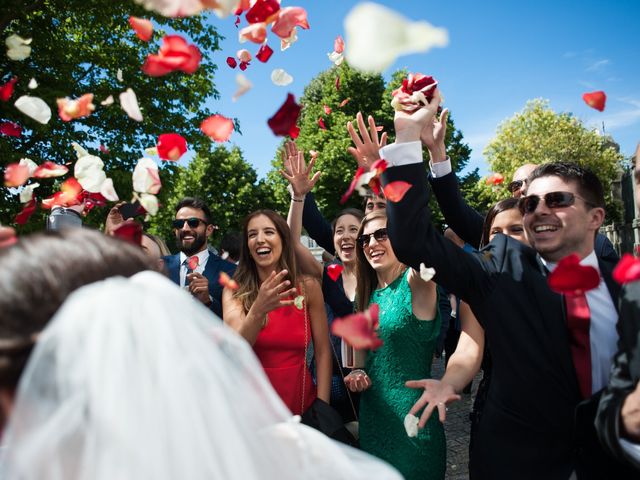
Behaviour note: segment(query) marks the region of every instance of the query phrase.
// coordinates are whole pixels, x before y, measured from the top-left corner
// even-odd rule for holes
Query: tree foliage
[[[59,163],[74,162],[76,157],[70,145],[74,140],[102,158],[121,199],[129,199],[131,194],[131,170],[145,147],[155,146],[158,134],[176,132],[185,137],[191,149],[207,148],[211,141],[199,131],[199,122],[211,113],[203,106],[209,97],[219,97],[212,80],[216,67],[214,54],[219,48],[220,37],[205,15],[176,19],[167,18],[145,11],[131,0],[33,0],[29,2],[12,1],[0,14],[0,29],[3,39],[14,33],[32,40],[32,55],[22,62],[8,59],[4,48],[0,49],[0,84],[15,76],[19,78],[14,95],[8,102],[0,102],[0,119],[19,123],[24,128],[22,138],[0,137],[0,168],[25,156],[39,163],[49,160]],[[198,70],[192,75],[176,72],[157,78],[147,76],[139,70],[147,54],[157,52],[164,32],[181,34],[202,51],[202,61]],[[75,98],[86,93],[93,93],[96,111],[88,117],[64,123],[57,115],[56,99],[63,97]],[[48,125],[41,125],[16,110],[12,103],[21,95],[39,96],[52,108],[53,116]],[[129,87],[135,91],[145,120],[139,123],[129,118],[118,104],[118,95]],[[128,24],[129,14],[152,19],[156,30],[151,43],[140,42]],[[1,193],[0,219],[1,223],[11,223],[15,214],[20,208],[17,199],[5,190]],[[43,181],[36,193],[40,199],[57,190],[59,182]],[[172,172],[163,167],[161,174],[166,188],[172,177]],[[107,108],[99,103],[111,94],[117,101]],[[40,84],[36,90],[26,87],[32,77]],[[99,223],[105,212],[96,212],[94,219],[88,223]],[[97,151],[101,144],[109,148],[108,155]],[[119,68],[122,72],[122,83],[116,78]],[[31,227],[43,224],[33,218]]]

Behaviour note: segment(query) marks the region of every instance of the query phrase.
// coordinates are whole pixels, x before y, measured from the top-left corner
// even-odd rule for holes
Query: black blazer
[[[479,252],[466,252],[444,238],[433,226],[428,205],[427,177],[422,163],[386,169],[382,177],[383,185],[399,180],[410,182],[413,186],[399,203],[389,202],[387,206],[389,236],[395,253],[400,261],[418,270],[420,263],[436,269],[435,281],[467,302],[483,327],[493,358],[492,378],[483,415],[479,425],[470,463],[471,477],[479,479],[551,479],[566,480],[575,469],[580,470],[580,459],[585,456],[601,460],[603,452],[585,451],[583,443],[577,443],[575,437],[577,431],[593,430],[593,416],[583,429],[577,429],[576,408],[581,399],[569,346],[569,340],[564,317],[562,297],[548,288],[545,270],[535,250],[507,236],[497,235],[489,245]],[[616,285],[609,279],[613,264],[600,261],[600,266],[613,298],[617,297]],[[579,478],[600,478],[587,473]],[[602,468],[610,469],[605,460]]]
[[[620,304],[619,341],[619,350],[615,358],[610,382],[601,399],[596,420],[596,427],[601,440],[610,452],[618,458],[629,463],[640,472],[640,463],[623,450],[620,445],[619,421],[621,408],[626,396],[634,390],[640,380],[640,280],[626,285],[623,291]]]
[[[223,287],[219,284],[219,277],[221,270],[233,277],[236,267],[236,265],[223,259],[216,254],[210,251],[209,256],[203,274],[208,280],[208,285],[209,293],[212,299],[212,303],[209,307],[212,312],[222,319],[222,307],[221,300]],[[165,267],[169,277],[175,284],[180,285],[180,255],[177,254],[163,257],[165,263]]]
[[[324,218],[319,210],[314,197],[310,191],[305,197],[302,220],[303,226],[309,235],[319,246],[332,255],[336,254],[333,242],[333,234],[331,224]]]

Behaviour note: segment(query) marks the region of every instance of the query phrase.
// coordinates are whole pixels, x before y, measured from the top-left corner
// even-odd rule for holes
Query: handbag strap
[[[306,380],[306,376],[307,366],[306,364],[308,352],[308,321],[307,302],[304,284],[304,279],[301,283],[301,287],[303,299],[304,321],[304,352],[302,374],[302,381],[301,408],[301,413],[304,413],[305,398]]]

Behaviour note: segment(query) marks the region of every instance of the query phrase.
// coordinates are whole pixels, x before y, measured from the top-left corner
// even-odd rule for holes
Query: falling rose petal
[[[18,187],[23,185],[29,178],[29,168],[25,165],[21,165],[18,163],[12,163],[7,165],[4,172],[4,185],[7,187]]]
[[[225,18],[237,11],[243,3],[243,1],[235,0],[201,0],[203,6],[214,11],[215,14],[220,18]],[[245,2],[248,0],[244,0]]]
[[[283,51],[287,50],[293,43],[297,42],[298,39],[297,34],[297,29],[298,28],[294,27],[291,32],[290,36],[286,38],[281,38],[280,50]]]
[[[334,51],[337,53],[343,53],[344,49],[344,42],[340,34],[335,38],[334,43]]]
[[[280,2],[277,0],[257,0],[251,8],[247,12],[245,16],[248,23],[252,24],[266,22],[273,15],[280,10]]]
[[[398,56],[412,53],[425,52],[434,47],[445,47],[448,43],[448,33],[446,29],[434,27],[426,21],[412,22],[390,9],[378,4],[368,2],[357,4],[348,14],[344,22],[344,26],[346,34],[345,49],[345,56],[350,65],[359,70],[380,73],[392,64]]]
[[[238,26],[241,22],[241,20],[239,16],[237,16],[235,21],[234,24],[235,27],[238,28]]]
[[[31,48],[30,46],[32,39],[24,39],[17,35],[13,34],[6,38],[5,43],[7,47],[7,57],[12,60],[16,61],[20,61],[24,60],[30,56],[31,52]]]
[[[332,109],[328,106],[326,104],[322,106],[326,115],[330,115],[332,111]]]
[[[341,79],[340,81],[340,76],[337,76],[335,82],[335,87],[338,92],[340,89],[340,85]]]
[[[486,180],[485,181],[487,185],[491,185],[496,186],[503,183],[504,181],[504,177],[502,174],[498,173],[493,173],[492,175],[488,176]]]
[[[38,167],[38,166],[35,162],[28,158],[21,158],[19,162],[20,165],[24,165],[28,167],[30,177],[33,176]]]
[[[101,105],[104,106],[109,106],[113,104],[114,103],[114,99],[113,95],[109,95],[106,99],[100,102]]]
[[[248,63],[252,60],[252,56],[250,52],[249,51],[245,49],[240,49],[236,54],[237,58],[242,62]]]
[[[232,68],[236,68],[237,64],[237,63],[236,59],[230,56],[226,58],[226,61],[227,65]]]
[[[144,150],[146,155],[153,156],[157,156],[158,154],[157,148],[155,147],[149,147]]]
[[[162,160],[177,161],[187,150],[187,146],[186,139],[180,135],[175,133],[170,133],[166,134],[161,134],[158,138],[157,147],[158,154]]]
[[[407,414],[404,419],[404,426],[407,436],[411,438],[418,436],[418,428],[419,420],[416,416],[411,414]]]
[[[238,290],[239,286],[237,282],[230,277],[226,272],[222,271],[221,270],[218,281],[220,285],[224,288],[227,288],[233,291]]]
[[[4,101],[8,101],[13,94],[15,85],[19,77],[14,77],[0,87],[0,100]]]
[[[162,45],[157,54],[149,54],[141,68],[144,73],[150,76],[162,76],[175,71],[181,71],[185,73],[192,74],[198,69],[201,58],[201,53],[197,46],[188,44],[184,38],[178,35],[166,35],[162,40]]]
[[[17,109],[26,115],[42,124],[47,124],[51,118],[52,114],[50,107],[41,99],[38,97],[34,97],[23,95],[17,99],[14,105]]]
[[[413,186],[407,182],[401,181],[395,181],[386,185],[383,190],[385,198],[393,202],[400,202],[408,190]]]
[[[595,92],[585,93],[581,96],[587,105],[601,112],[604,111],[605,107],[606,99],[606,95],[604,91],[593,91]]]
[[[292,34],[293,29],[298,26],[304,29],[309,29],[309,25],[307,19],[307,13],[305,9],[301,7],[286,7],[279,10],[277,17],[271,28],[272,32],[279,37],[283,39],[289,38]]]
[[[88,116],[95,110],[95,105],[92,103],[94,95],[90,93],[82,95],[79,99],[59,98],[58,97],[57,102],[59,110],[59,117],[65,122]]]
[[[411,113],[417,110],[422,106],[427,104],[432,99],[438,84],[437,80],[430,76],[419,73],[410,73],[403,81],[401,87],[393,91],[391,105],[396,111],[405,111]]]
[[[129,24],[133,29],[140,40],[147,42],[152,38],[153,32],[153,26],[150,20],[131,16],[129,18]]]
[[[304,296],[300,295],[294,298],[294,305],[298,310],[302,310],[304,307]]]
[[[33,198],[34,192],[35,189],[40,186],[37,182],[32,184],[26,185],[21,191],[19,195],[20,201],[22,203],[26,203],[30,202]]]
[[[111,152],[110,151],[108,147],[102,144],[99,147],[99,151],[104,154],[107,155]]]
[[[166,17],[186,17],[198,14],[204,9],[203,0],[134,0],[139,4],[143,4],[145,9],[154,11]],[[227,2],[215,2],[216,6],[220,3],[226,4]]]
[[[142,239],[143,230],[141,225],[137,222],[132,220],[126,220],[113,230],[113,236],[120,239],[138,246],[141,245]]]
[[[139,199],[141,205],[148,214],[152,216],[156,215],[159,209],[159,205],[157,197],[153,194],[141,193]]]
[[[47,161],[42,164],[34,171],[33,176],[35,178],[52,178],[59,177],[65,175],[68,171],[68,167],[49,161]]]
[[[25,204],[21,212],[16,215],[14,222],[19,225],[24,225],[35,212],[37,208],[37,202],[35,198],[32,198],[29,202]]]
[[[141,122],[143,121],[143,117],[139,107],[136,95],[134,91],[130,87],[124,92],[120,93],[119,98],[121,107],[130,118],[136,121]]]
[[[351,346],[356,349],[366,349],[375,350],[384,344],[378,336],[376,332],[379,322],[379,306],[376,304],[371,304],[366,312],[357,312],[357,313],[336,319],[332,322],[331,329],[331,334],[341,337]]]
[[[67,207],[81,204],[83,200],[83,188],[73,176],[62,183],[60,191],[56,193],[53,197],[43,200],[42,204],[43,208],[51,209],[55,206],[62,206]]]
[[[208,136],[216,142],[224,142],[228,141],[234,129],[234,125],[232,120],[221,115],[217,114],[206,118],[201,124],[200,129]]]
[[[116,80],[117,78],[118,82],[123,83],[123,74],[122,69],[117,69],[116,76]]]
[[[265,63],[269,60],[273,53],[273,51],[267,44],[263,44],[258,51],[256,55],[256,57],[260,62]]]
[[[245,71],[247,67],[249,64],[246,62],[240,62],[239,65],[240,70]]]
[[[145,157],[138,160],[132,176],[133,190],[139,193],[147,193],[155,195],[160,191],[161,185],[158,170],[158,165],[151,159]]]
[[[266,28],[266,24],[262,22],[263,23],[258,23],[252,24],[244,28],[239,31],[239,42],[242,43],[248,41],[259,44],[263,44],[266,39],[267,32]]]
[[[427,282],[431,280],[435,275],[435,269],[430,267],[426,267],[424,263],[420,263],[420,276],[423,281]]]
[[[274,69],[271,74],[271,79],[274,84],[278,86],[287,86],[293,82],[293,77],[284,70],[282,69]]]
[[[17,243],[18,239],[14,229],[10,227],[2,227],[0,224],[0,248],[6,248],[11,246]]]
[[[110,178],[106,178],[100,187],[100,193],[106,200],[110,201],[115,202],[119,200],[119,198],[116,192],[113,184],[113,180]]]
[[[365,168],[359,167],[356,172],[353,178],[347,191],[343,195],[340,200],[340,204],[344,204],[352,194],[355,190],[358,183],[360,179],[365,173]]]
[[[613,279],[620,284],[624,284],[640,280],[640,260],[629,253],[623,255],[621,259],[613,271]]]
[[[79,159],[85,156],[90,155],[88,151],[79,144],[76,142],[72,142],[72,147],[76,153],[77,158]]]
[[[192,270],[195,270],[199,265],[199,257],[195,255],[193,256],[191,256],[188,260],[188,268]]]
[[[344,269],[344,266],[340,264],[335,263],[328,266],[327,267],[327,273],[330,278],[335,282],[339,277]]]
[[[0,133],[7,136],[20,137],[22,133],[22,127],[14,122],[2,122],[0,125]]]
[[[91,155],[85,155],[77,160],[74,166],[74,176],[80,184],[84,190],[95,193],[100,191],[101,186],[107,177],[103,169],[105,165],[99,157]]]
[[[550,289],[558,293],[567,294],[573,294],[590,290],[598,287],[600,280],[599,272],[593,267],[580,265],[580,258],[575,254],[571,254],[561,259],[554,270],[548,275],[548,282]]]
[[[277,136],[289,136],[296,139],[299,133],[299,129],[296,125],[302,107],[296,102],[293,94],[289,93],[286,100],[280,108],[267,122],[273,133]]]
[[[234,102],[241,96],[248,92],[253,86],[251,82],[242,74],[236,74],[236,81],[237,89],[232,98]]]
[[[318,122],[319,127],[324,130],[326,130],[326,127],[324,123],[324,119],[321,117],[319,117]]]
[[[28,84],[28,88],[34,90],[32,89],[36,89],[38,86],[38,82],[34,79],[36,78],[31,78]]]
[[[336,65],[337,66],[341,65],[344,60],[344,56],[342,53],[338,53],[334,52],[328,53],[327,55],[330,61]]]

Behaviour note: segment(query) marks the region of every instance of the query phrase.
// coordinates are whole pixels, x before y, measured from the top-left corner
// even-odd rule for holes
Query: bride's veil
[[[98,480],[241,479],[307,479],[402,478],[391,467],[363,453],[335,443],[323,435],[296,422],[269,383],[249,345],[216,318],[198,302],[157,273],[143,272],[129,279],[113,278],[81,288],[70,296],[41,335],[19,385],[16,402],[4,440],[2,479]]]

